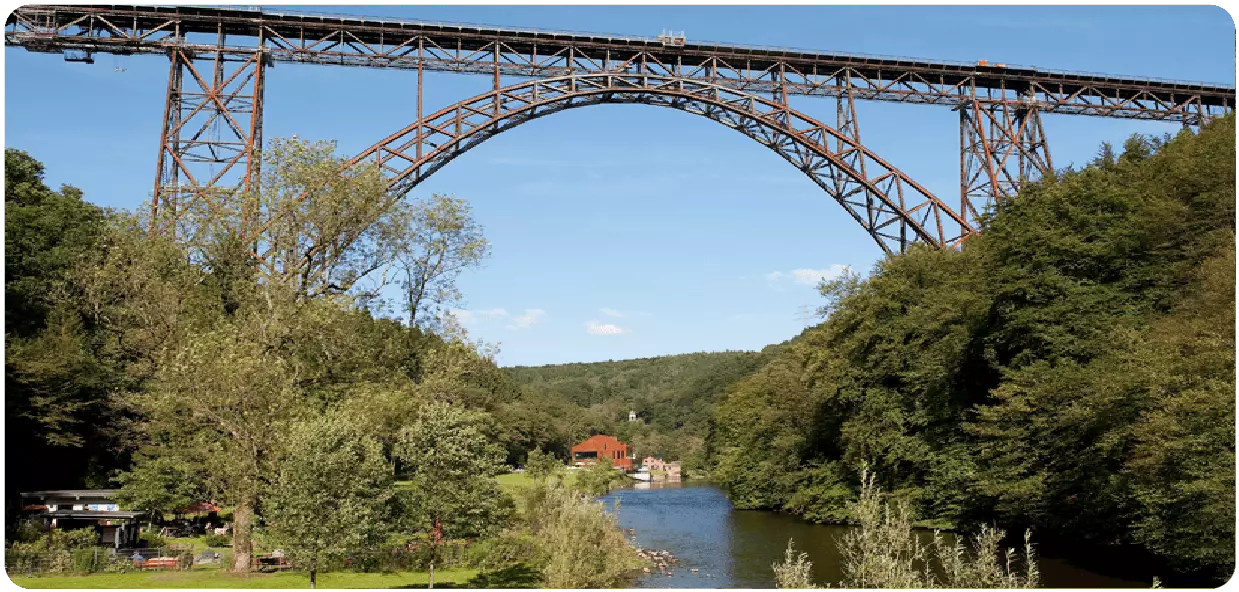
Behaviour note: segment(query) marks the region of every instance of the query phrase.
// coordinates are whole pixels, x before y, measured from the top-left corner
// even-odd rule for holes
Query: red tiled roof
[[[609,450],[617,450],[623,448],[628,448],[628,445],[609,435],[596,435],[589,438],[577,445],[572,447],[572,452],[598,450],[598,451]]]

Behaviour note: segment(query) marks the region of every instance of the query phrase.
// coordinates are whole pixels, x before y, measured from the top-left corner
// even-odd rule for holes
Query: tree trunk
[[[232,572],[248,572],[251,568],[253,550],[252,533],[252,527],[254,500],[247,495],[237,506],[234,512],[233,535],[233,547],[234,555]]]
[[[429,569],[428,586],[429,589],[433,589],[434,581],[434,561],[432,560],[429,565]]]
[[[316,569],[311,567],[310,574],[310,588],[315,590],[316,586]]]

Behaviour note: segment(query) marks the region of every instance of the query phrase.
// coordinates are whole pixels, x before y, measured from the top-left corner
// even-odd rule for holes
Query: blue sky
[[[790,338],[802,329],[797,307],[820,305],[815,278],[847,266],[865,273],[883,254],[871,238],[809,180],[773,153],[720,125],[682,112],[637,105],[611,105],[562,112],[504,133],[456,160],[414,191],[452,194],[469,200],[494,249],[485,266],[459,278],[470,336],[499,344],[501,365],[524,365],[628,358],[697,351],[755,349]],[[313,11],[652,36],[664,29],[682,30],[692,39],[963,61],[984,59],[1000,63],[1234,84],[1235,26],[1228,13],[1218,7],[911,7],[431,6],[291,7]],[[150,198],[168,67],[164,58],[99,56],[92,66],[5,48],[5,146],[24,149],[46,164],[49,183],[80,186],[92,202],[131,209]],[[354,153],[415,120],[415,76],[409,72],[280,64],[268,72],[264,136],[338,140],[341,153]],[[864,144],[940,196],[958,195],[958,116],[947,108],[866,102],[857,107]],[[1056,166],[1090,160],[1102,140],[1119,143],[1130,134],[1176,132],[1176,125],[1051,114],[1043,117]],[[489,77],[428,73],[424,100],[428,112],[487,90]],[[792,106],[829,122],[835,106],[828,100],[793,96]]]

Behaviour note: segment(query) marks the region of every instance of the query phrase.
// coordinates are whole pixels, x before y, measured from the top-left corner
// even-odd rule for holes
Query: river
[[[809,554],[817,584],[837,583],[840,579],[838,550],[835,541],[848,527],[811,524],[793,516],[767,511],[735,510],[721,489],[707,483],[692,482],[643,484],[614,490],[601,499],[610,511],[617,511],[620,526],[629,530],[640,547],[669,551],[679,559],[670,574],[654,573],[643,576],[636,585],[640,587],[692,588],[772,588],[774,584],[771,565],[781,560],[789,538],[794,539],[797,549]],[[1148,582],[1105,575],[1082,568],[1038,545],[1034,545],[1041,556],[1039,563],[1043,587],[1108,588],[1149,588]]]

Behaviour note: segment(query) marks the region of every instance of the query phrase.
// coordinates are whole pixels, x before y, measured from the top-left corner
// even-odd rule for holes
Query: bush
[[[1001,543],[1005,533],[1001,530],[984,527],[973,537],[970,550],[965,548],[962,537],[956,537],[953,544],[947,546],[940,532],[935,531],[932,545],[928,548],[921,545],[913,528],[907,502],[900,500],[888,504],[874,484],[874,476],[866,470],[862,474],[860,497],[851,510],[859,523],[858,527],[848,532],[839,543],[843,580],[838,586],[852,588],[1036,588],[1040,580],[1029,532],[1025,532],[1025,543],[1022,557],[1013,549],[1002,550]],[[812,564],[804,554],[796,555],[790,540],[784,562],[773,566],[777,587],[810,587]]]
[[[204,544],[208,547],[214,548],[223,547],[231,547],[232,543],[232,539],[229,535],[208,534],[203,537]]]
[[[144,531],[139,534],[138,540],[142,543],[142,546],[149,548],[163,548],[168,545],[168,541],[157,533],[152,531]]]
[[[529,488],[525,514],[536,549],[536,565],[542,566],[543,586],[551,588],[604,588],[628,585],[644,563],[637,555],[634,547],[624,537],[613,516],[606,512],[602,504],[591,500],[588,495],[575,490],[556,480],[551,480],[538,487]]]
[[[807,589],[818,588],[813,582],[812,573],[812,562],[808,560],[807,554],[795,552],[793,540],[789,539],[784,562],[780,564],[778,563],[772,565],[775,575],[776,588]]]
[[[482,540],[469,547],[466,556],[467,565],[485,572],[498,570],[522,563],[530,563],[536,561],[538,550],[537,541],[527,533],[513,530],[506,531],[495,537]]]

